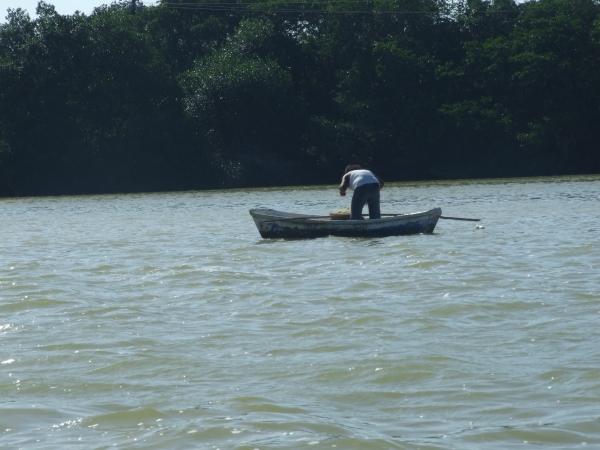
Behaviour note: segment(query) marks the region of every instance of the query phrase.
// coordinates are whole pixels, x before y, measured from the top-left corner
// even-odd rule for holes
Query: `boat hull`
[[[254,209],[249,211],[262,238],[314,238],[328,236],[357,237],[379,237],[408,235],[424,233],[432,233],[442,213],[440,207],[427,211],[401,215],[372,220],[334,220],[317,216],[309,216],[282,212],[269,209]]]

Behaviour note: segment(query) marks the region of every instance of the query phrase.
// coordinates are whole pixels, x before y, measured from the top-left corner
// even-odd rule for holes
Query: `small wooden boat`
[[[289,213],[268,209],[253,209],[249,211],[260,233],[263,238],[313,238],[326,236],[363,237],[379,237],[405,235],[424,233],[432,233],[442,213],[441,208],[435,208],[428,211],[405,214],[391,215],[380,219],[350,220],[336,220],[329,216],[306,215]]]

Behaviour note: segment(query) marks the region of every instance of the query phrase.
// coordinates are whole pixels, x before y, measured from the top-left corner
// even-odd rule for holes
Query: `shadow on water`
[[[395,239],[405,239],[417,236],[441,236],[441,233],[434,232],[432,233],[422,233],[417,235],[405,236],[389,236],[384,238],[378,237],[363,237],[355,238],[357,237],[328,236],[312,237],[290,238],[277,238],[273,239],[265,238],[259,238],[253,245],[271,245],[276,243],[287,242],[310,241],[319,240],[338,239],[342,241],[354,243],[365,246],[377,246],[387,244],[386,240]]]

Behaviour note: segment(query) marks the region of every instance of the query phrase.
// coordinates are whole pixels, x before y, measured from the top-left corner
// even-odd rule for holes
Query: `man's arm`
[[[380,179],[380,178],[373,174],[377,179],[378,180],[380,185],[380,189],[382,189],[384,186],[384,181]]]
[[[349,182],[350,172],[343,176],[342,181],[339,187],[340,194],[341,196],[345,196],[346,195],[346,191],[349,186]]]

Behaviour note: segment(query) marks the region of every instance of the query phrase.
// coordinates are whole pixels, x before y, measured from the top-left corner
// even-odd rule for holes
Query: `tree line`
[[[159,6],[133,8],[128,0],[98,7],[90,14],[59,15],[51,4],[40,1],[35,20],[25,11],[9,9],[0,29],[0,195],[7,196],[179,190],[337,182],[346,164],[360,163],[387,180],[404,180],[600,173],[600,5],[598,0],[544,0],[516,3],[511,0],[384,0],[222,1],[164,0]]]

